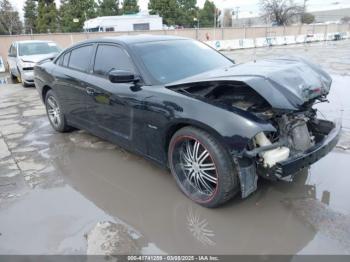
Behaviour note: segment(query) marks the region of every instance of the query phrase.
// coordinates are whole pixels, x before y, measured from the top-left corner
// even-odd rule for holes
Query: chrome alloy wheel
[[[209,196],[213,195],[216,190],[218,182],[217,175],[216,167],[214,162],[211,157],[209,152],[198,140],[191,138],[187,138],[182,141],[179,153],[180,166],[182,167],[182,171],[188,181],[193,187],[201,193]]]
[[[56,100],[53,96],[49,96],[47,100],[47,109],[48,115],[52,124],[55,126],[53,127],[59,128],[61,124],[61,112],[58,104]]]

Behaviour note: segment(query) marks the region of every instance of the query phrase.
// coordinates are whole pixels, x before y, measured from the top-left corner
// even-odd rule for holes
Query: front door
[[[118,140],[118,142],[123,144],[128,145],[132,139],[133,111],[134,100],[136,96],[132,89],[133,83],[111,83],[108,78],[109,72],[114,69],[125,70],[134,72],[134,68],[130,58],[126,52],[120,46],[109,44],[98,44],[96,51],[95,60],[93,64],[92,73],[90,77],[90,84],[88,88],[89,97],[87,102],[87,106],[89,114],[94,116],[95,120],[94,121],[100,130],[109,136],[113,140]]]

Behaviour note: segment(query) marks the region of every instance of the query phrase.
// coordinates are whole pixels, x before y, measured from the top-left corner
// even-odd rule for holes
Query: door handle
[[[86,93],[89,95],[94,95],[96,92],[97,91],[93,88],[89,87],[86,88]]]

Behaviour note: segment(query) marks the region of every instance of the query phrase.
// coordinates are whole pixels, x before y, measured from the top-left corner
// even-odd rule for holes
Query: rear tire
[[[53,90],[49,90],[46,95],[45,100],[45,104],[47,115],[49,119],[51,125],[56,131],[61,132],[67,132],[72,130],[72,129],[67,123],[66,118],[62,110],[62,108],[58,100],[57,96]]]
[[[168,153],[169,165],[172,173],[178,185],[185,195],[195,202],[205,207],[213,208],[221,205],[231,199],[239,190],[239,182],[237,172],[230,156],[223,146],[210,134],[200,129],[192,127],[184,127],[175,133],[170,142]]]
[[[17,81],[17,77],[14,75],[13,74],[9,66],[10,65],[8,65],[10,76],[12,81],[15,83],[14,81]]]

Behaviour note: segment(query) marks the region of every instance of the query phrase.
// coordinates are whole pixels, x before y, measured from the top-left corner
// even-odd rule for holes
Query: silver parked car
[[[13,42],[9,50],[8,59],[8,66],[10,74],[13,79],[17,79],[24,87],[34,84],[34,77],[33,73],[34,65],[39,62],[46,59],[51,59],[57,56],[60,51],[60,49],[55,42],[49,41],[42,41],[36,40],[34,41],[21,41]]]

